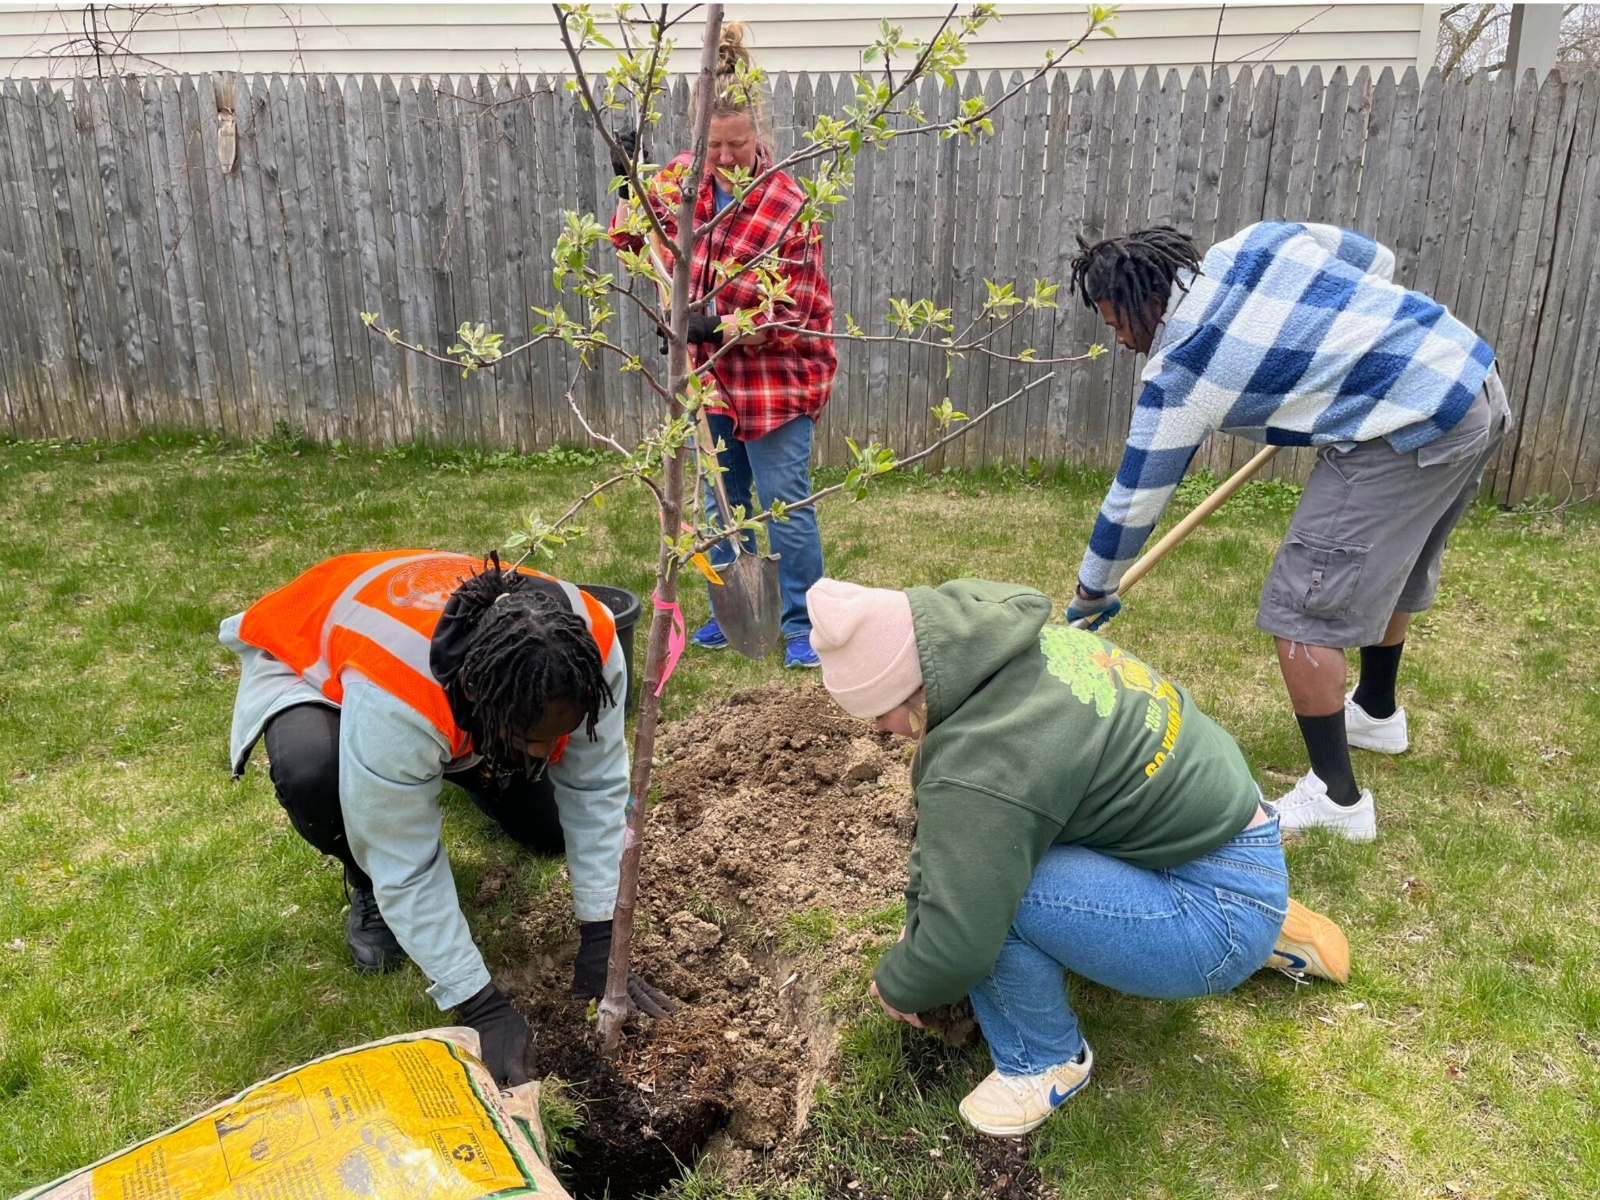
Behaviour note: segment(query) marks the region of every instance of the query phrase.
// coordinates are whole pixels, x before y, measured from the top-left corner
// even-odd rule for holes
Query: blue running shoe
[[[786,668],[803,669],[820,668],[820,659],[811,646],[808,633],[801,633],[788,637],[784,664]]]
[[[693,645],[705,650],[720,650],[728,647],[729,643],[726,637],[721,630],[716,620],[712,618],[695,631],[690,640]]]

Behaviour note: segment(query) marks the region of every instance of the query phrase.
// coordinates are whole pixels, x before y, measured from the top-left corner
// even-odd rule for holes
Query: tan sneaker
[[[1348,982],[1350,965],[1348,941],[1336,922],[1312,911],[1290,898],[1286,917],[1272,954],[1265,964],[1297,979],[1311,976],[1343,984]]]
[[[1086,1040],[1079,1060],[1066,1062],[1041,1073],[1027,1076],[1007,1076],[993,1070],[959,1105],[961,1115],[976,1131],[993,1136],[1018,1137],[1031,1131],[1044,1122],[1059,1105],[1088,1083],[1093,1067],[1093,1054]]]

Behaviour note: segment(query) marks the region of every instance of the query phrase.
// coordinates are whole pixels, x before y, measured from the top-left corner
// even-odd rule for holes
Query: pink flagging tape
[[[671,627],[668,634],[667,654],[660,678],[654,694],[659,698],[676,667],[684,651],[687,641],[684,619],[680,607],[676,602],[664,603],[657,592],[652,592],[652,599],[656,609],[671,613]]]

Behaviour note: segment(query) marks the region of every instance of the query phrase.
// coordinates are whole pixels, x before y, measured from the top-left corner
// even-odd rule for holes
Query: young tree
[[[713,578],[706,550],[839,492],[861,500],[875,478],[924,459],[1053,376],[1045,367],[1103,353],[1098,344],[1079,356],[1041,359],[1030,349],[1008,354],[996,349],[996,338],[1025,316],[1055,305],[1056,286],[1043,279],[1021,289],[1012,281],[986,281],[987,299],[959,330],[952,311],[924,298],[893,298],[881,332],[871,333],[846,316],[847,330],[827,336],[925,346],[944,354],[947,366],[961,355],[978,355],[1038,365],[1041,373],[970,421],[946,396],[929,406],[937,437],[921,452],[902,458],[884,444],[847,442],[854,458],[843,482],[754,514],[736,505],[727,519],[703,509],[704,482],[719,470],[715,449],[697,435],[700,413],[715,400],[711,369],[732,347],[730,338],[697,370],[690,368],[690,267],[696,246],[719,226],[723,213],[697,225],[694,183],[680,189],[673,237],[649,203],[634,203],[623,226],[645,243],[639,252],[615,251],[605,226],[591,213],[568,212],[553,254],[555,286],[573,302],[539,310],[529,340],[511,348],[485,323],[464,322],[447,353],[406,343],[374,313],[361,314],[370,331],[401,348],[473,374],[544,343],[559,341],[570,347],[574,372],[567,402],[588,435],[620,456],[620,465],[552,521],[530,513],[510,543],[546,557],[579,532],[574,519],[607,490],[633,480],[654,499],[660,539],[633,754],[630,807],[606,991],[598,1009],[602,1050],[614,1054],[629,1007],[626,992],[641,849],[662,689],[684,635],[676,606],[680,572],[690,564]],[[916,39],[886,20],[862,59],[873,69],[855,76],[855,95],[843,118],[820,115],[794,152],[757,174],[736,172],[733,192],[739,198],[780,171],[795,174],[807,195],[796,228],[826,223],[849,193],[856,157],[906,135],[975,140],[993,133],[992,114],[1098,32],[1108,32],[1114,7],[1090,6],[1081,36],[990,105],[981,96],[963,100],[953,119],[932,122],[917,104],[917,88],[928,77],[953,88],[970,38],[994,17],[992,5],[977,5],[963,15],[952,8],[929,37]],[[557,5],[559,32],[574,71],[569,83],[622,172],[611,185],[642,198],[654,182],[651,164],[613,131],[613,121],[647,132],[659,122],[677,24],[665,4],[649,16],[622,5],[601,23],[586,5]],[[576,398],[578,379],[609,360],[620,371],[637,372],[659,403],[660,420],[635,449],[592,425]],[[705,167],[722,5],[706,6],[687,181],[699,181]],[[785,280],[770,255],[733,266],[728,277],[750,274],[758,285],[758,305],[722,315],[723,326],[745,335],[784,298]],[[619,305],[635,306],[664,339],[668,350],[664,375],[639,348],[624,347],[609,336]],[[600,75],[586,70],[583,57],[597,48],[615,51],[615,64]],[[731,86],[760,88],[764,74],[750,67]],[[766,323],[768,332],[803,329]]]

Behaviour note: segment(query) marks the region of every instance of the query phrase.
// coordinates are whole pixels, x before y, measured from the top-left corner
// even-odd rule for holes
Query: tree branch
[[[534,336],[527,341],[499,354],[496,358],[488,359],[468,350],[460,357],[446,357],[428,349],[419,343],[415,344],[408,343],[398,336],[398,330],[383,329],[376,320],[376,314],[362,314],[363,323],[371,334],[405,350],[431,361],[462,370],[485,369],[491,370],[501,362],[526,351],[546,341],[561,340],[556,335],[547,333]],[[471,358],[471,363],[462,362],[462,358]]]
[[[597,496],[614,485],[630,478],[639,478],[655,491],[655,484],[634,471],[630,470],[618,474],[593,487],[576,500],[550,527],[549,532],[557,532],[571,520],[588,504]],[[512,565],[513,570],[521,567],[528,557],[539,549],[538,543],[534,541]],[[658,501],[661,494],[657,491]]]
[[[904,469],[932,455],[950,443],[963,437],[989,417],[1040,385],[1055,377],[1053,371],[1025,385],[917,453],[903,459],[897,459],[885,474]],[[695,543],[693,552],[700,553],[741,532],[749,525],[763,523],[774,519],[773,512],[769,509],[746,519],[742,527],[717,531]],[[844,490],[846,484],[842,482],[819,490],[800,500],[783,504],[786,513],[796,509],[814,506],[820,500]]]
[[[630,457],[629,451],[613,438],[595,430],[581,410],[576,400],[575,394],[576,384],[584,369],[580,361],[580,365],[572,377],[566,392],[566,398],[570,408],[589,437],[614,450],[625,458]]]
[[[1052,58],[1006,91],[991,104],[969,117],[959,117],[949,122],[893,131],[889,137],[901,137],[964,129],[985,119],[1037,80],[1064,66],[1067,57],[1082,47],[1097,27],[1089,26],[1057,57]],[[846,148],[841,144],[814,143],[810,148],[794,150],[787,158],[773,162],[765,171],[751,179],[745,190],[746,195],[780,172],[793,173],[794,168],[831,154],[837,156]],[[882,117],[904,115],[892,107],[892,101],[925,75],[927,61],[934,45],[931,38],[916,65],[886,99],[864,115],[858,114],[846,127],[859,129]],[[733,211],[730,205],[702,226],[701,234],[708,234]],[[947,27],[954,13],[954,9],[941,23],[939,33]]]
[[[895,344],[943,351],[949,355],[976,353],[995,360],[1037,365],[1054,365],[1082,361],[1096,357],[1098,353],[1092,348],[1084,354],[1043,358],[1033,356],[1006,354],[990,348],[986,343],[1026,314],[1019,312],[1003,319],[1002,323],[971,342],[935,341],[923,336],[910,337],[900,333],[881,335],[848,332],[842,333],[817,331],[799,325],[774,323],[763,326],[763,330],[794,333],[799,336],[825,340]]]
[[[574,70],[574,79],[587,109],[594,117],[594,124],[606,145],[611,159],[625,163],[629,180],[635,196],[645,196],[644,184],[638,173],[638,145],[643,141],[644,131],[642,122],[637,128],[636,153],[628,156],[600,116],[601,107],[595,96],[577,48],[573,45],[568,20],[570,15],[561,4],[554,4],[560,37]],[[652,205],[645,203],[646,215],[655,233],[677,254],[676,239],[669,238]],[[652,51],[652,66],[640,104],[643,112],[651,94],[655,57],[662,39],[657,36]],[[664,6],[661,12],[664,20],[666,11]]]

